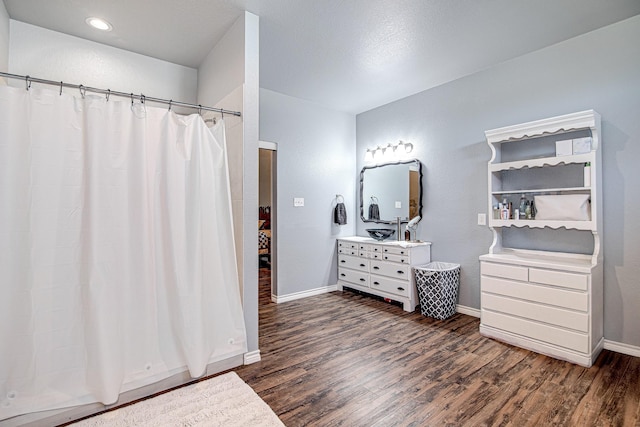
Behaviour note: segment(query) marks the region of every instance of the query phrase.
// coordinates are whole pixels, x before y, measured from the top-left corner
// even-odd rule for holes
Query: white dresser
[[[535,201],[537,196],[561,198],[577,196],[589,200],[586,217],[561,216],[571,207],[566,205],[553,215],[543,216],[540,211],[531,218],[489,216],[489,226],[493,233],[493,241],[488,254],[480,256],[481,272],[481,320],[480,331],[483,335],[585,366],[591,366],[603,347],[603,256],[601,248],[602,218],[601,191],[602,187],[600,117],[597,112],[590,110],[487,131],[486,136],[493,155],[488,164],[488,189],[489,213],[502,201],[506,200],[516,207],[520,196]],[[570,252],[558,252],[552,248],[563,244],[578,233],[591,234],[593,243]],[[514,236],[520,239],[518,248],[512,246]],[[551,249],[540,250],[539,245],[549,245]],[[511,240],[503,238],[508,233]]]
[[[405,311],[412,312],[418,304],[417,291],[412,267],[428,263],[431,259],[431,242],[401,242],[392,240],[381,242],[369,238],[355,236],[338,239],[338,289],[342,291],[346,287],[401,302]]]

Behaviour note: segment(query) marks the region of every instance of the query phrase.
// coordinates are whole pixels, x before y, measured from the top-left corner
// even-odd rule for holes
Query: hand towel
[[[343,225],[347,224],[347,215],[346,208],[344,204],[345,203],[337,203],[334,210],[334,222],[339,225]]]
[[[369,207],[369,220],[379,220],[380,216],[378,204],[374,203],[371,203]]]

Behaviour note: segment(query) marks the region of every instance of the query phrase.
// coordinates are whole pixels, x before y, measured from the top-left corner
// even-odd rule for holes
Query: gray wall
[[[278,242],[286,242],[277,246],[278,258],[277,296],[282,296],[337,284],[336,250],[336,237],[355,234],[356,203],[355,158],[355,117],[350,114],[333,111],[322,106],[265,89],[260,89],[260,140],[278,143],[276,180],[277,184],[277,224]],[[339,226],[332,223],[332,210],[335,205],[335,194],[343,194],[347,210],[347,225]],[[304,197],[305,207],[293,207],[293,197]]]
[[[521,57],[475,74],[361,114],[357,116],[357,173],[362,166],[365,148],[401,140],[415,143],[414,155],[423,161],[425,177],[424,215],[418,230],[418,238],[433,241],[432,254],[434,260],[462,263],[460,305],[479,308],[480,297],[478,256],[488,251],[492,232],[486,227],[477,225],[477,213],[487,213],[487,163],[491,154],[484,138],[484,130],[593,108],[602,115],[604,209],[605,339],[635,346],[640,346],[640,230],[640,208],[640,68],[640,15],[632,18]],[[364,235],[364,224],[359,221],[357,229],[359,235]]]
[[[9,36],[10,32],[9,28],[10,24],[9,16],[6,10],[4,3],[0,1],[0,71],[7,72],[8,68],[9,44]],[[4,80],[0,79],[0,83]]]

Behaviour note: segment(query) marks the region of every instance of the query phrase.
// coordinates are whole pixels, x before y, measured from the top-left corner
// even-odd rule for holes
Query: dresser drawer
[[[374,289],[397,295],[405,297],[409,295],[409,290],[410,282],[406,281],[402,281],[389,278],[382,276],[371,275],[370,280],[370,287]]]
[[[486,262],[481,262],[481,274],[485,275],[517,280],[525,281],[529,281],[528,274],[528,268],[526,267],[508,265]]]
[[[530,268],[529,271],[529,281],[544,284],[573,289],[586,291],[588,288],[588,276],[583,274],[579,274],[542,269]]]
[[[410,267],[407,265],[402,265],[394,263],[387,262],[375,260],[371,260],[371,264],[370,273],[375,274],[382,275],[398,279],[409,280],[410,278],[409,271],[410,273]]]
[[[340,254],[338,257],[338,263],[339,267],[341,267],[359,270],[366,272],[370,271],[369,270],[369,259],[363,258],[347,255]]]
[[[338,280],[344,281],[356,284],[363,286],[369,286],[369,274],[362,272],[345,268],[339,267],[338,272]]]
[[[405,264],[409,264],[409,260],[408,256],[397,255],[393,254],[389,254],[383,253],[382,255],[382,259],[386,261],[399,262],[397,263]]]
[[[491,294],[482,293],[482,307],[485,309],[525,318],[531,320],[576,330],[585,333],[589,331],[589,317],[586,313],[566,310],[561,308],[553,307]]]
[[[547,343],[584,353],[590,352],[588,335],[583,333],[566,330],[554,326],[542,324],[524,319],[490,311],[483,309],[481,315],[481,324],[492,327]]]
[[[357,248],[343,247],[339,247],[338,249],[338,253],[341,254],[353,255],[357,256],[359,253]]]
[[[409,254],[409,249],[405,248],[397,247],[384,247],[383,249],[383,253],[388,254],[401,255],[405,255],[405,256]]]
[[[359,244],[357,243],[340,240],[338,240],[338,248],[358,249]]]
[[[484,299],[484,293],[490,293],[545,304],[576,310],[584,311],[588,311],[588,295],[581,292],[550,288],[545,286],[512,281],[486,276],[481,277],[481,289]]]

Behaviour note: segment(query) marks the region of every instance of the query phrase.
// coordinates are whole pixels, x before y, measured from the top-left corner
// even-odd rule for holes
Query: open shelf
[[[532,168],[550,166],[555,166],[563,164],[575,164],[593,162],[594,160],[593,154],[590,151],[589,153],[566,156],[559,156],[539,158],[530,159],[499,163],[491,163],[489,166],[489,172],[496,172],[514,169]]]
[[[596,225],[594,221],[570,221],[534,220],[505,220],[489,219],[489,227],[497,227],[544,228],[559,229],[561,228],[577,230],[583,230],[594,231]]]

